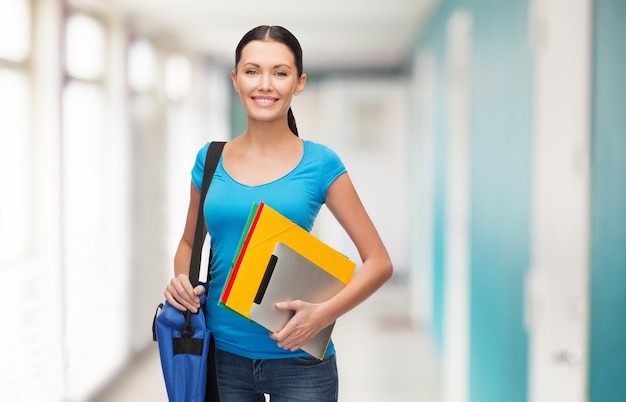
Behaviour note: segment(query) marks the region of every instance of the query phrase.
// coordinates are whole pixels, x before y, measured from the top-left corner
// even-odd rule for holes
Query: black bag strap
[[[191,283],[193,287],[197,286],[199,282],[199,278],[201,262],[201,257],[204,240],[204,231],[205,225],[203,209],[206,196],[223,149],[226,142],[216,142],[211,142],[207,151],[202,182],[200,201],[198,210],[192,253],[190,262],[189,277]],[[210,280],[210,265],[209,265],[207,277],[207,284]],[[213,257],[211,254],[209,260]]]

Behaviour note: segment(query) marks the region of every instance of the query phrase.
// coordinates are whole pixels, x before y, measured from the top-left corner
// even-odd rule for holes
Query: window
[[[72,245],[74,239],[79,240],[97,228],[102,219],[101,193],[102,171],[104,142],[104,96],[102,82],[104,77],[105,35],[103,27],[95,18],[82,14],[73,14],[67,20],[66,66],[69,79],[63,93],[63,150],[64,214],[67,239]]]
[[[132,44],[129,50],[128,61],[128,84],[131,89],[137,93],[144,93],[152,91],[156,88],[157,74],[157,58],[155,50],[151,43],[144,39],[139,39]]]
[[[2,0],[0,3],[0,59],[6,60],[18,63],[27,60],[30,52],[30,45],[31,39],[30,34],[31,30],[30,13],[30,2],[27,0]]]
[[[31,49],[30,40],[31,23],[30,14],[30,3],[26,0],[2,0],[0,4],[0,263],[12,262],[24,256],[32,245],[31,241],[33,232],[31,213],[32,209],[33,179],[32,175],[33,159],[31,148],[32,136],[30,120],[31,112],[31,81],[28,63]]]
[[[74,14],[68,19],[67,26],[67,43],[66,62],[67,72],[70,77],[85,80],[97,80],[101,79],[104,73],[105,43],[105,36],[103,28],[99,22],[95,19],[86,15],[80,14]]]
[[[68,79],[62,91],[62,148],[64,283],[66,375],[65,391],[69,400],[82,400],[99,385],[100,380],[109,375],[123,351],[115,352],[111,345],[124,328],[106,315],[104,288],[111,292],[118,292],[118,288],[113,270],[107,266],[107,258],[110,247],[109,234],[111,217],[107,215],[106,197],[110,190],[107,173],[107,136],[107,106],[105,92],[106,49],[107,43],[106,31],[101,21],[87,14],[73,13],[68,18],[66,24],[66,72]],[[114,328],[105,335],[98,334],[90,339],[83,338],[84,328],[100,326]],[[99,283],[97,289],[90,287],[91,283]],[[100,315],[89,314],[97,310]],[[93,343],[98,344],[98,348],[93,348]]]
[[[191,92],[192,82],[192,67],[189,58],[182,55],[172,55],[167,60],[165,68],[165,88],[167,97],[170,101],[179,102],[186,100],[189,96]]]

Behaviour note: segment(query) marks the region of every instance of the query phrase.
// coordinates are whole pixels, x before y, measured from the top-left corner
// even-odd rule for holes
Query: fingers
[[[184,305],[180,304],[167,290],[164,293],[166,299],[169,303],[171,305],[177,309],[181,311],[186,311],[187,309]]]
[[[270,337],[276,341],[279,347],[285,350],[296,351],[306,344],[316,333],[312,329],[301,326],[297,326],[297,327],[290,329],[285,328],[277,333],[270,333]]]
[[[173,306],[182,311],[189,310],[195,313],[200,306],[200,300],[199,296],[204,292],[204,288],[201,284],[194,289],[191,284],[187,275],[181,274],[172,279],[166,288],[164,294],[167,301]]]
[[[293,304],[296,302],[279,302],[275,304],[275,307],[279,310],[289,310],[296,311],[296,306]]]
[[[319,331],[310,314],[311,309],[313,305],[299,301],[294,301],[290,302],[281,302],[274,305],[280,310],[292,310],[295,314],[288,322],[283,329],[277,332],[271,332],[270,337],[277,342],[278,347],[286,350],[295,351],[299,349],[312,339]]]

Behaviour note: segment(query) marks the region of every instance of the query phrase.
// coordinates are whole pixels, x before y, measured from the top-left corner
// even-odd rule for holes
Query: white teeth
[[[273,100],[269,99],[255,99],[256,103],[263,104],[269,104],[274,102]]]

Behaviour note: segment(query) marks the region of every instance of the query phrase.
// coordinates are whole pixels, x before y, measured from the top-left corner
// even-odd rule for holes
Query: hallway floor
[[[338,321],[335,327],[333,338],[337,350],[340,387],[339,402],[393,401],[398,402],[441,402],[440,381],[431,340],[428,333],[412,324],[408,317],[407,289],[398,279],[392,279],[372,297]],[[168,402],[161,375],[157,346],[153,345],[133,362],[105,392],[94,398],[90,402]]]

